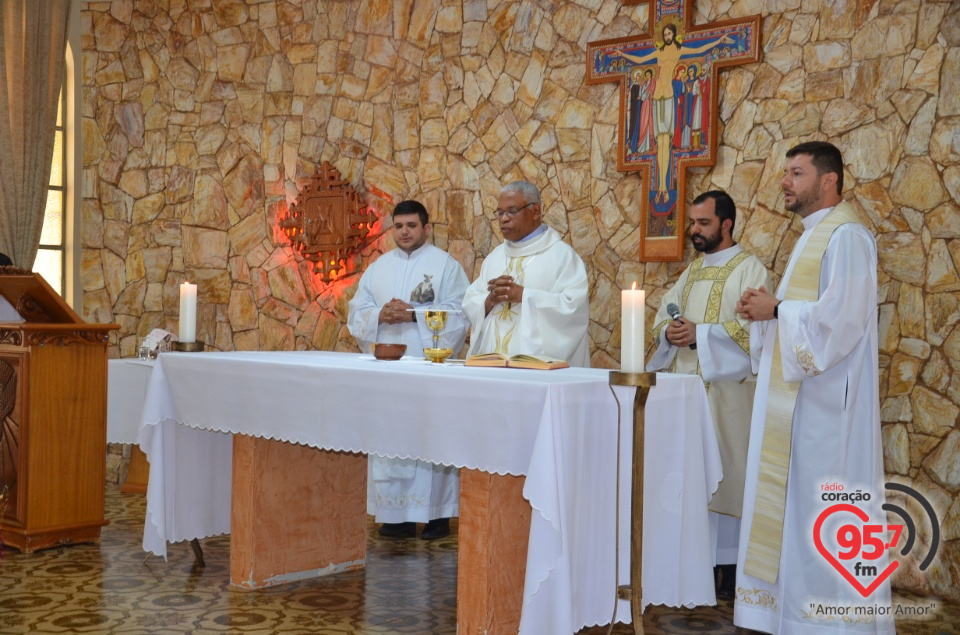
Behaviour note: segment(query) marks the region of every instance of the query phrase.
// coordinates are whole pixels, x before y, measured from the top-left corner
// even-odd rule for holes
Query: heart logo
[[[835,512],[851,512],[865,523],[869,522],[869,516],[861,509],[851,504],[836,504],[824,510],[818,517],[814,527],[813,534],[815,544],[819,552],[864,598],[868,597],[875,589],[897,569],[899,562],[895,561],[891,562],[884,571],[880,572],[870,585],[865,587],[848,571],[836,557],[827,550],[821,539],[821,528],[826,519]]]

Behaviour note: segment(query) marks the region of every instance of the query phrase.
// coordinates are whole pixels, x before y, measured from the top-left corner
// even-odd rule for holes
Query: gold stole
[[[782,544],[786,489],[790,459],[793,415],[801,382],[784,382],[779,336],[776,332],[769,384],[768,399],[753,517],[744,569],[747,574],[774,584],[778,575]],[[822,259],[833,232],[844,223],[861,223],[850,204],[842,202],[816,225],[808,239],[792,271],[783,299],[813,302],[818,301]]]

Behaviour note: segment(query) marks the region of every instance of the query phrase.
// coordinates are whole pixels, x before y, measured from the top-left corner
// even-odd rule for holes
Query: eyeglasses
[[[493,213],[494,218],[499,218],[505,216],[510,217],[514,217],[526,208],[537,203],[532,202],[524,205],[518,208],[512,209],[496,209]]]

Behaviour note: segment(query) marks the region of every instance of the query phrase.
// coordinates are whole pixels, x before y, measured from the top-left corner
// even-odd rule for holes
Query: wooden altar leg
[[[499,475],[461,468],[461,514],[459,523],[458,586],[458,633],[462,635],[515,635],[519,630],[532,508],[522,495],[524,477]]]
[[[138,445],[132,445],[127,476],[126,481],[120,486],[120,491],[124,493],[146,494],[147,490],[149,474],[149,464],[144,453],[140,449]]]
[[[359,568],[365,565],[366,545],[366,486],[367,460],[364,455],[327,451],[305,446],[235,434],[233,444],[233,484],[230,553],[230,583],[243,588],[254,589]]]

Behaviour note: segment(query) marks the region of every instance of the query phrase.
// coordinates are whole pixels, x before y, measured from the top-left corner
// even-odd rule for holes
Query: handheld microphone
[[[679,321],[682,316],[677,305],[673,303],[669,303],[666,308],[667,312],[674,321]],[[688,346],[692,350],[696,350],[696,343],[693,343]]]

